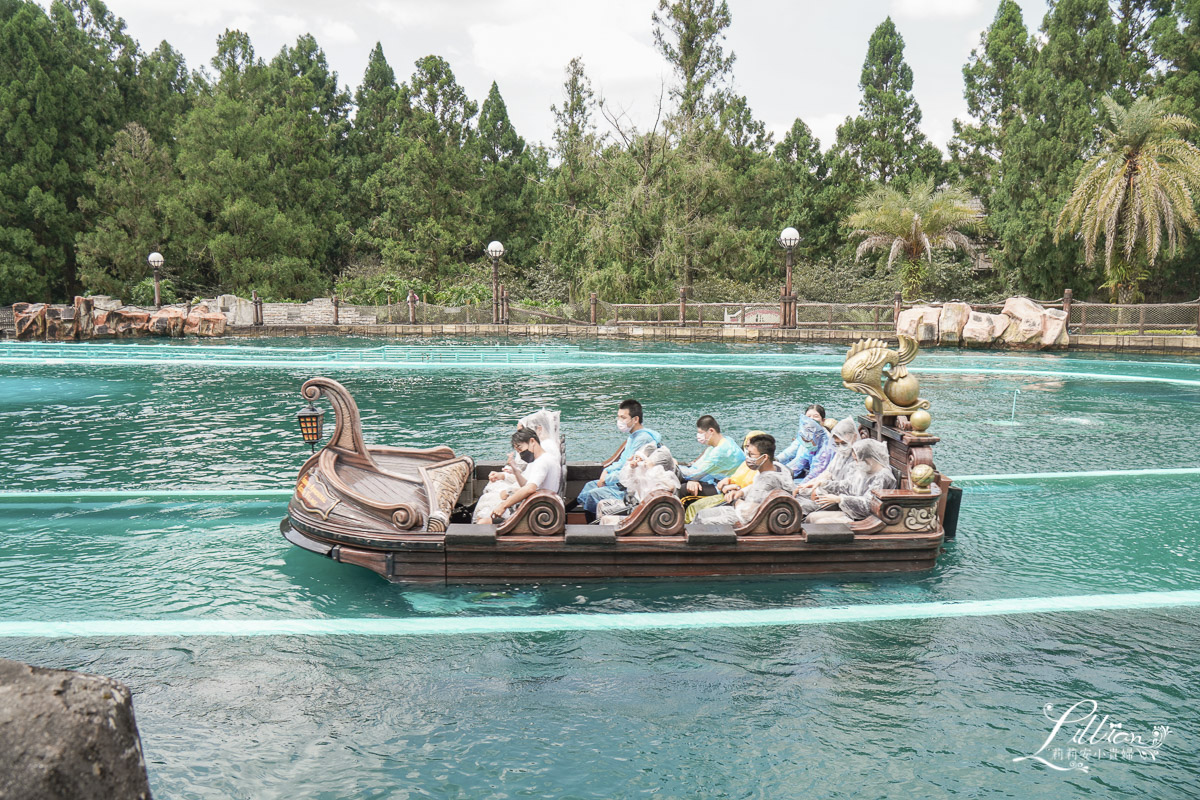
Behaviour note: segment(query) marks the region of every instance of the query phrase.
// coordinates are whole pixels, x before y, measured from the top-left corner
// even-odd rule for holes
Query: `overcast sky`
[[[669,68],[654,49],[650,17],[657,0],[340,0],[109,0],[110,11],[125,19],[129,31],[148,52],[164,39],[183,53],[192,69],[208,63],[215,52],[215,39],[227,27],[249,32],[257,53],[267,59],[304,32],[313,33],[342,82],[353,90],[361,81],[370,49],[379,41],[400,82],[410,77],[415,59],[432,53],[446,58],[471,97],[481,103],[495,79],[518,132],[529,141],[549,142],[554,125],[550,105],[560,101],[564,67],[572,57],[581,56],[596,93],[643,128],[652,121],[661,84],[671,80]],[[857,86],[870,32],[890,14],[906,42],[905,58],[914,71],[914,93],[923,112],[923,131],[942,149],[952,132],[952,119],[966,116],[961,68],[997,9],[998,0],[728,0],[733,19],[725,45],[736,54],[734,85],[779,140],[797,117],[804,118],[827,150],[842,119],[856,113],[860,94]],[[1046,0],[1020,0],[1027,27],[1037,29],[1046,10]]]

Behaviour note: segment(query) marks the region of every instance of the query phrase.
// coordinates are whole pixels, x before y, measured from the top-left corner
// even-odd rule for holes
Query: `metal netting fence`
[[[1069,324],[1070,332],[1081,335],[1191,335],[1200,334],[1200,302],[1175,304],[1143,304],[1133,305],[1078,303],[1071,304]]]

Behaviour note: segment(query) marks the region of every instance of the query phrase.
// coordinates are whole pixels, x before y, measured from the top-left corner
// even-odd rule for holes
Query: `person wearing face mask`
[[[680,490],[682,496],[707,496],[717,494],[716,483],[734,473],[744,462],[743,452],[729,439],[721,435],[719,423],[710,415],[704,415],[698,419],[696,439],[704,448],[700,456],[691,464],[679,468],[682,479],[686,482]]]
[[[737,488],[745,489],[753,482],[756,472],[744,460],[744,454],[752,439],[757,436],[766,435],[765,431],[755,430],[746,434],[743,438],[742,444],[743,458],[742,462],[732,475],[717,482],[715,486],[717,493],[712,496],[705,496],[686,506],[685,511],[685,523],[690,523],[694,521],[699,512],[706,508],[717,507],[726,503],[725,491]]]
[[[838,422],[833,426],[830,437],[834,451],[834,455],[825,468],[815,473],[810,471],[808,478],[796,486],[794,493],[798,496],[809,495],[812,488],[832,480],[844,480],[850,477],[855,464],[851,451],[852,445],[859,440],[859,432],[853,416]]]
[[[637,400],[627,399],[619,405],[617,416],[617,429],[627,437],[617,459],[602,471],[600,478],[585,484],[577,499],[578,505],[591,515],[595,515],[597,506],[601,500],[623,498],[626,490],[619,485],[619,476],[621,471],[632,456],[648,444],[661,445],[662,439],[659,433],[643,426],[644,414],[642,406]]]
[[[745,450],[745,464],[756,472],[753,482],[745,489],[735,486],[725,492],[726,505],[701,510],[695,518],[698,524],[722,524],[739,525],[750,521],[760,506],[773,491],[781,490],[790,492],[792,487],[791,476],[784,467],[774,461],[775,441],[768,433],[752,437]]]
[[[847,479],[828,481],[811,490],[809,496],[797,498],[806,515],[818,510],[836,508],[853,520],[860,520],[870,516],[874,490],[882,491],[895,488],[897,484],[895,476],[890,466],[888,448],[883,442],[870,439],[861,439],[851,446],[853,466]]]
[[[557,451],[549,451],[542,446],[538,436],[531,429],[523,428],[512,436],[512,444],[517,455],[524,464],[524,470],[513,473],[518,486],[513,490],[504,490],[500,492],[500,502],[490,511],[491,521],[498,521],[508,515],[511,509],[515,509],[522,501],[541,488],[557,494],[560,490],[561,472]]]

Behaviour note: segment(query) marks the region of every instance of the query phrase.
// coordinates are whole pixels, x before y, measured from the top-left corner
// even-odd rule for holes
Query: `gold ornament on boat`
[[[914,412],[910,415],[909,420],[914,430],[918,433],[924,433],[929,427],[932,421],[931,413],[923,409]]]
[[[909,474],[909,478],[913,491],[917,493],[926,494],[930,493],[930,485],[934,480],[936,476],[935,470],[930,466],[926,464],[918,464],[911,468]]]
[[[843,384],[847,388],[866,395],[866,408],[882,417],[912,415],[920,409],[929,409],[930,402],[920,398],[918,380],[907,371],[906,365],[916,357],[919,347],[915,338],[899,334],[899,347],[893,351],[884,340],[866,339],[856,342],[849,350],[841,371]]]

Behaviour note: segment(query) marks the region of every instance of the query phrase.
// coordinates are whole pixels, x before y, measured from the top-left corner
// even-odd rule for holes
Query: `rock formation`
[[[938,307],[920,306],[902,311],[897,319],[896,332],[917,338],[921,344],[937,344],[949,346],[986,347],[1002,346],[1014,349],[1063,349],[1069,342],[1067,313],[1059,309],[1044,308],[1028,297],[1014,297],[1007,300],[1000,314],[992,314],[975,311],[965,303],[951,302]]]
[[[0,771],[0,798],[37,798],[45,800],[149,800],[151,795],[129,690],[122,684],[106,677],[69,671],[38,668],[19,662],[0,659],[0,751],[5,755]]]

